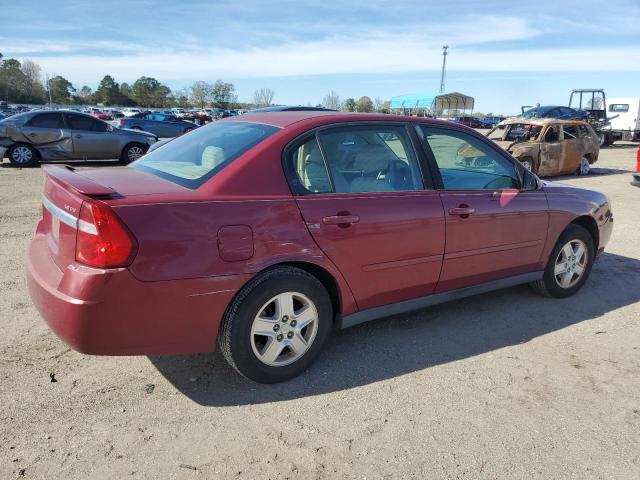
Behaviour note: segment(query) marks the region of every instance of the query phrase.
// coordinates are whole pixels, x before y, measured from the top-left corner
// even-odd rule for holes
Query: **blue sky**
[[[476,98],[476,110],[509,113],[518,112],[520,105],[566,103],[572,88],[605,88],[609,97],[640,96],[640,0],[580,1],[410,1],[370,0],[314,1],[187,1],[111,0],[107,2],[87,1],[1,0],[0,52],[6,56],[34,59],[47,73],[64,75],[78,88],[85,84],[93,88],[106,73],[120,82],[132,82],[141,75],[153,76],[177,90],[196,81],[221,79],[235,83],[240,100],[249,100],[256,88],[269,87],[275,91],[275,102],[285,104],[318,104],[329,89],[335,91],[343,98],[365,95],[387,99],[396,94],[438,91],[443,43],[450,46],[445,90],[463,92]]]

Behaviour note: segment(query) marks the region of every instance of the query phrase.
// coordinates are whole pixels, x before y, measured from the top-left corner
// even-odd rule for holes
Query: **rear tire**
[[[243,376],[260,383],[275,383],[293,378],[308,368],[318,356],[332,329],[333,319],[333,308],[328,292],[318,279],[304,271],[293,267],[279,267],[267,271],[250,281],[237,295],[228,308],[221,325],[218,340],[219,346],[228,363]]]
[[[7,155],[11,163],[20,167],[29,167],[38,163],[40,159],[39,152],[29,144],[20,143],[12,146],[8,151]]]
[[[573,295],[584,285],[590,274],[595,257],[595,248],[592,236],[585,228],[571,223],[560,236],[550,256],[544,271],[543,279],[530,284],[534,291],[545,296],[557,298],[563,298]]]
[[[121,156],[121,160],[127,164],[132,162],[140,158],[147,152],[148,146],[136,142],[132,142],[134,143],[127,144],[123,150]]]
[[[590,165],[589,158],[583,156],[578,167],[575,173],[581,176],[588,175],[590,171]]]

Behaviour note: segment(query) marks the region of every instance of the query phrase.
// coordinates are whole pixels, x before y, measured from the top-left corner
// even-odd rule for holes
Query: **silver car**
[[[4,155],[13,163],[20,166],[30,166],[42,160],[82,160],[119,159],[127,163],[135,160],[144,155],[148,148],[158,140],[152,133],[115,128],[103,121],[86,114],[67,111],[34,111],[13,116],[0,121],[0,153],[5,149]]]

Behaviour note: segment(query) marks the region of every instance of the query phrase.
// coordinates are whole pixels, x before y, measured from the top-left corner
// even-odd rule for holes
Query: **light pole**
[[[443,60],[441,76],[440,88],[439,93],[444,93],[445,91],[445,75],[446,61],[446,57],[448,53],[447,51],[449,47],[447,46],[449,45],[444,45],[443,48]]]

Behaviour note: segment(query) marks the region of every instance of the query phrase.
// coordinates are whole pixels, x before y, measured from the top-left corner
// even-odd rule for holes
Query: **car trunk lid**
[[[162,193],[186,192],[184,188],[144,172],[128,168],[88,169],[76,169],[72,167],[60,165],[47,165],[42,167],[46,175],[43,199],[43,218],[40,230],[46,237],[51,256],[59,268],[63,269],[75,261],[78,219],[83,202],[90,200],[109,200],[132,196]]]

